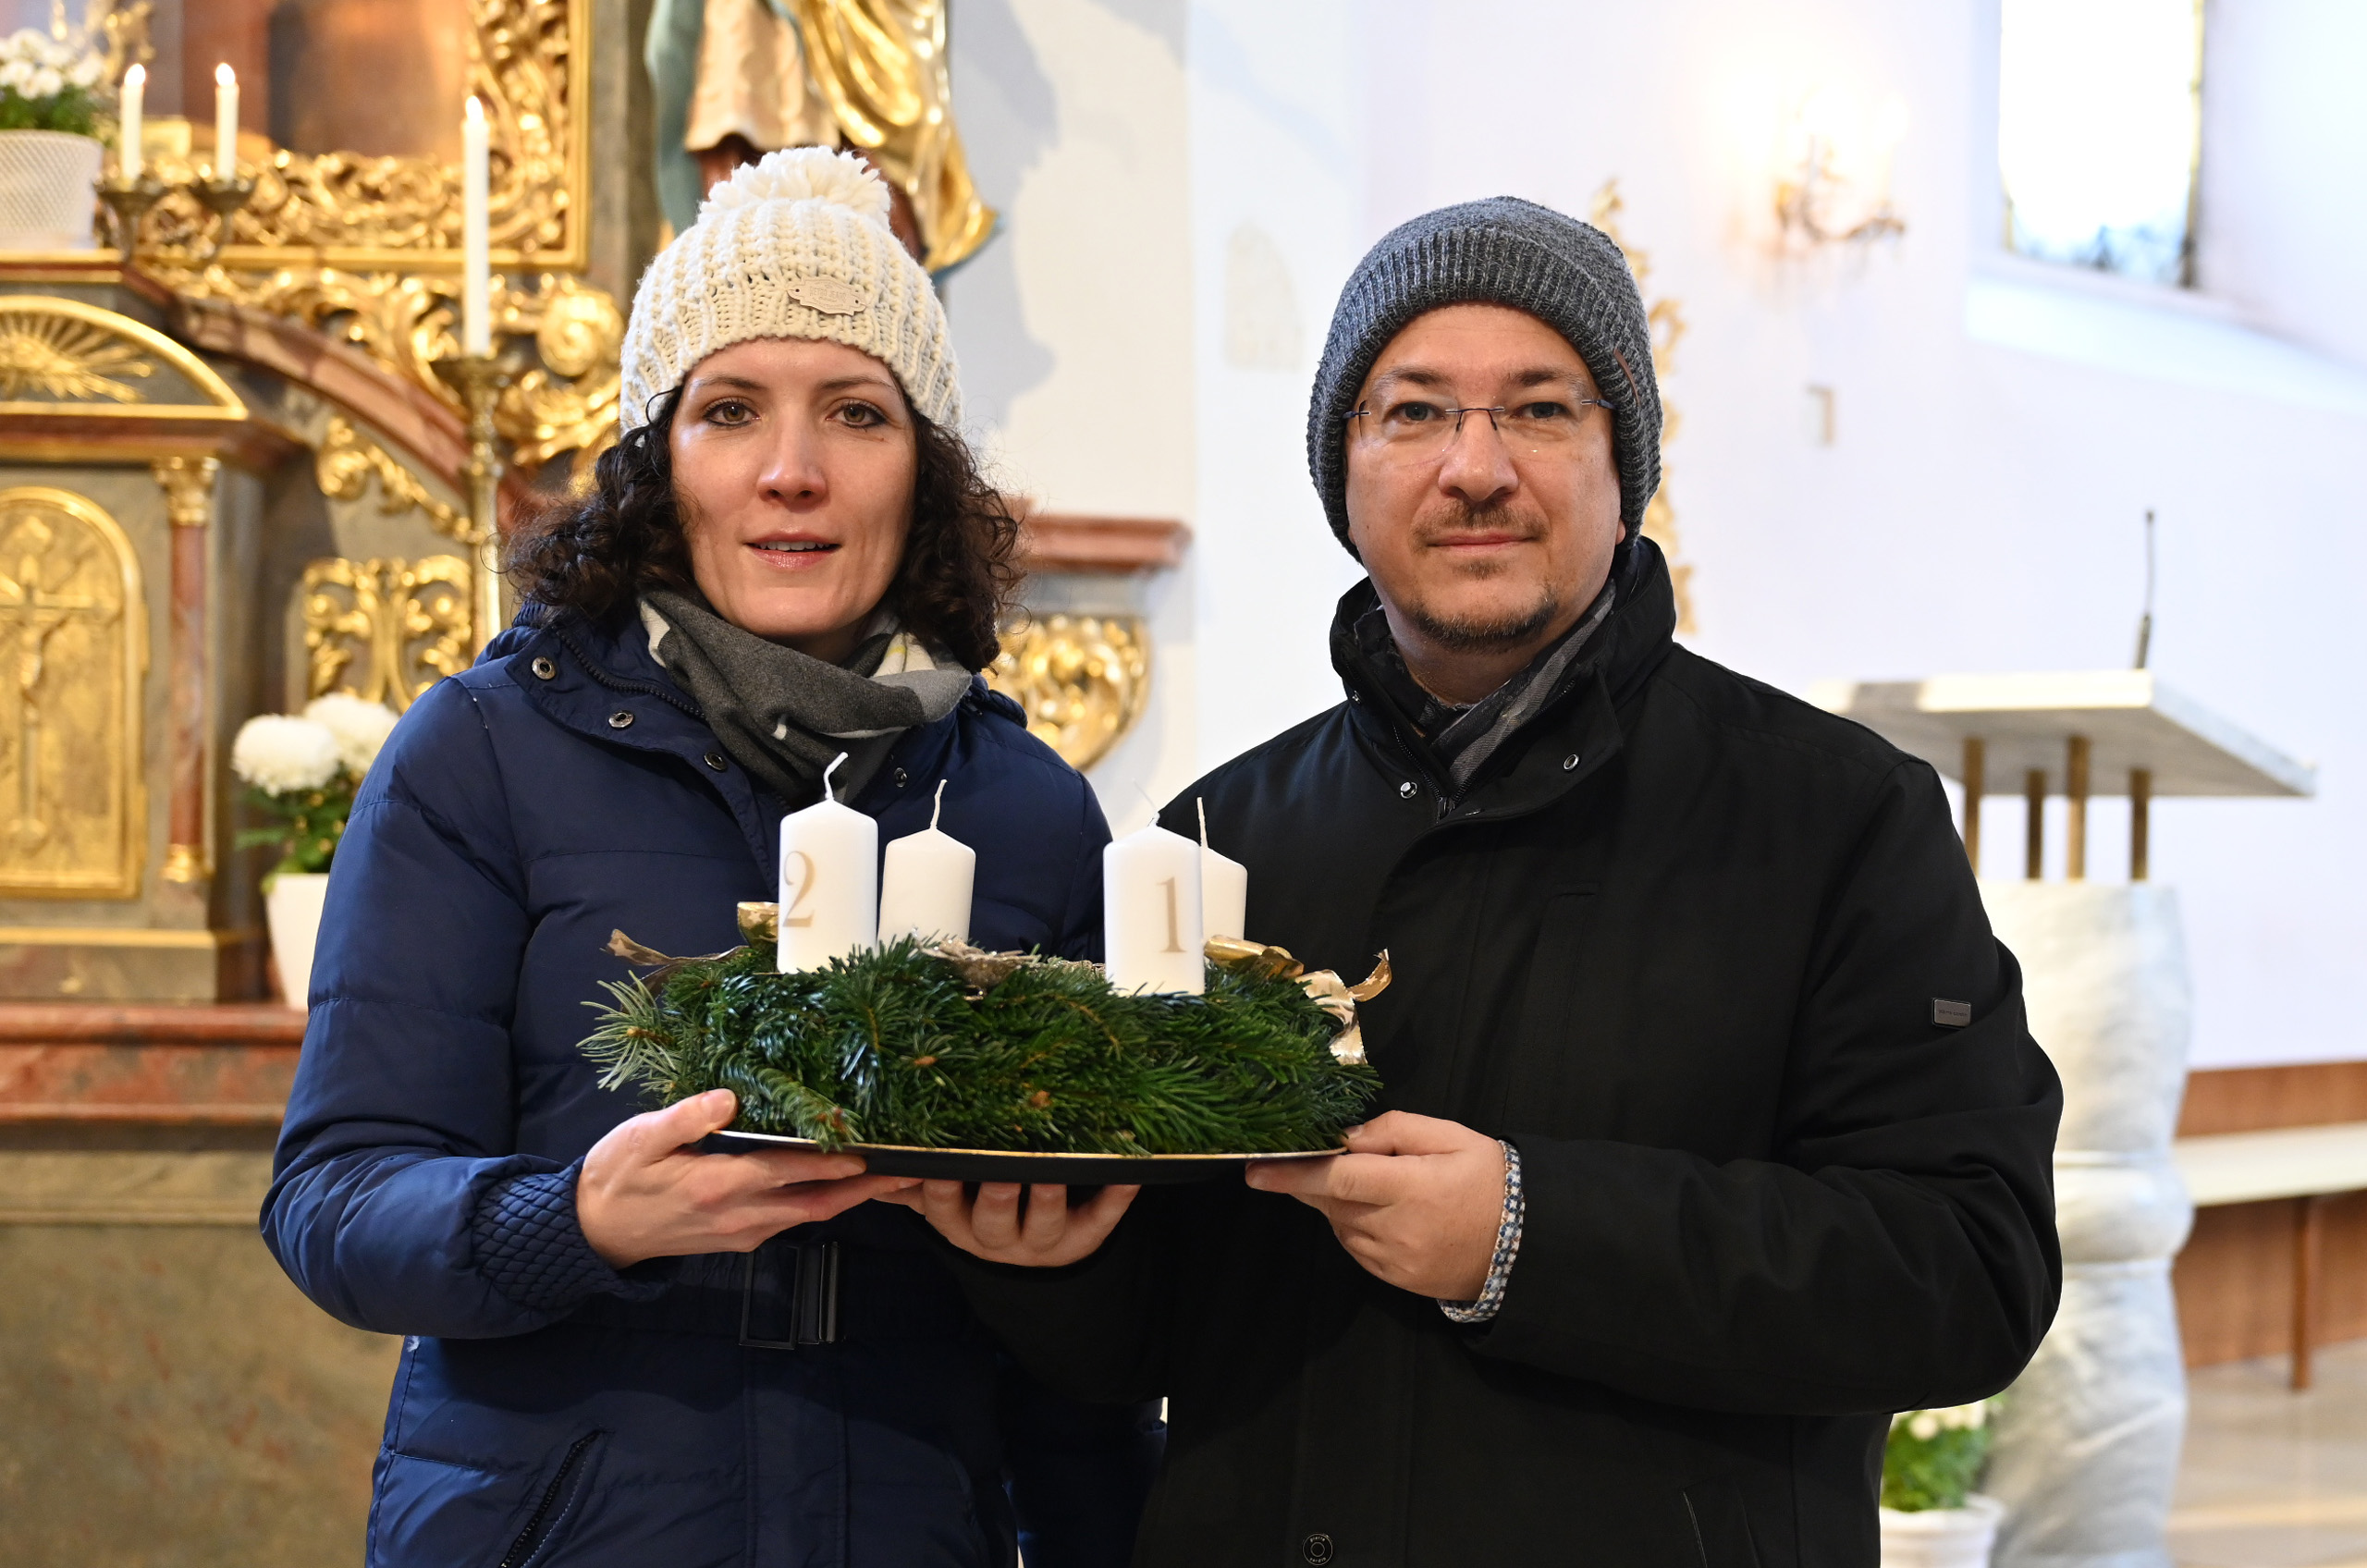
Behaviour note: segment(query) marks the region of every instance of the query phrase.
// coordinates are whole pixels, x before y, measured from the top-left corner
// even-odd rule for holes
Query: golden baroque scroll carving
[[[1150,668],[1148,631],[1139,618],[1054,615],[1019,617],[1001,631],[1001,652],[987,674],[990,686],[1022,704],[1030,732],[1052,746],[1071,766],[1085,770],[1105,756],[1139,719],[1148,699]]]
[[[624,318],[613,297],[566,274],[544,274],[528,286],[497,275],[490,298],[497,337],[531,337],[541,364],[516,376],[495,409],[496,432],[510,446],[510,466],[532,472],[562,453],[581,449],[584,465],[617,440]],[[359,348],[393,374],[427,391],[465,418],[467,411],[433,363],[459,353],[459,279],[435,276],[345,273],[332,268],[284,271],[265,276],[239,276],[215,268],[201,273],[166,272],[168,282],[187,297],[220,299],[306,325]]]
[[[457,556],[442,555],[414,560],[383,557],[360,561],[332,557],[309,563],[300,580],[308,697],[342,692],[402,711],[435,680],[466,668],[472,660],[472,563]]]
[[[1662,485],[1647,508],[1642,533],[1661,545],[1668,559],[1678,615],[1677,633],[1690,635],[1698,631],[1689,592],[1693,566],[1682,560],[1682,547],[1668,481],[1669,469],[1663,459]],[[1665,399],[1665,380],[1673,372],[1674,349],[1687,329],[1680,301],[1669,298],[1653,299],[1647,293],[1647,319],[1651,337],[1654,373],[1662,385],[1663,447],[1676,436],[1681,422],[1678,410]],[[1588,220],[1621,248],[1642,291],[1651,274],[1649,254],[1628,242],[1620,231],[1618,216],[1625,210],[1616,178],[1606,181],[1593,197]]]
[[[43,487],[0,489],[0,626],[9,655],[0,733],[0,895],[129,899],[139,894],[146,836],[141,729],[142,680],[147,662],[147,612],[137,557],[117,520],[82,495]]]
[[[315,480],[325,496],[349,501],[361,499],[373,477],[378,482],[380,512],[392,516],[414,509],[423,513],[436,532],[472,548],[482,543],[481,532],[464,512],[433,496],[417,476],[376,444],[361,435],[342,415],[331,415],[315,455]]]
[[[485,104],[490,122],[490,237],[497,265],[582,267],[588,253],[588,122],[590,0],[468,0],[471,91]],[[461,170],[435,157],[278,151],[263,165],[242,165],[257,181],[252,197],[235,216],[225,263],[230,267],[288,265],[300,259],[273,251],[321,251],[331,265],[406,266],[423,250],[457,254],[462,247]],[[209,246],[215,219],[186,189],[192,157],[160,152],[152,164],[156,178],[176,189],[155,206],[143,227],[143,243],[177,252],[190,265]]]

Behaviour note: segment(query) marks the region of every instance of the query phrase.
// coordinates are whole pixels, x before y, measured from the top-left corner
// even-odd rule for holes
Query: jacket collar
[[[1357,622],[1380,604],[1369,578],[1352,587],[1340,600],[1330,637],[1333,661],[1350,700],[1350,714],[1359,733],[1394,766],[1419,774],[1441,800],[1441,818],[1466,821],[1526,814],[1557,798],[1608,760],[1621,744],[1617,716],[1671,652],[1676,618],[1674,591],[1665,559],[1654,542],[1639,536],[1616,557],[1617,604],[1583,655],[1563,672],[1549,698],[1458,794],[1407,716],[1389,694],[1389,684],[1355,632]]]

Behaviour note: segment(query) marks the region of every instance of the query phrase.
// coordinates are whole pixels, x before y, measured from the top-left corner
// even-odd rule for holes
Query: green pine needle
[[[805,973],[778,974],[770,946],[757,945],[607,986],[612,999],[583,1049],[603,1071],[603,1087],[636,1086],[656,1106],[723,1086],[740,1096],[735,1129],[809,1137],[827,1149],[860,1143],[995,1150],[1134,1154],[1267,1153],[1331,1147],[1367,1110],[1380,1084],[1370,1067],[1339,1063],[1328,1048],[1337,1026],[1292,980],[1257,979],[1211,964],[1205,998],[1118,993],[1088,964],[1027,964],[981,994],[970,994],[953,966],[906,939]]]

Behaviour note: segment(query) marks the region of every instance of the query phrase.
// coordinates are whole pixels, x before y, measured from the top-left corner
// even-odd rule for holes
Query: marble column
[[[2191,1224],[2192,1207],[2168,1153],[2184,1086],[2191,1005],[2175,892],[2156,886],[1984,880],[1981,891],[1995,930],[2022,963],[2031,1030],[2065,1080],[2066,1109],[2054,1160],[2057,1218],[2067,1273],[2061,1311],[2035,1359],[2008,1394],[1984,1490],[2008,1504],[1994,1559],[2000,1568],[2170,1568],[2164,1538],[2186,1416],[2185,1374],[2168,1269]]]

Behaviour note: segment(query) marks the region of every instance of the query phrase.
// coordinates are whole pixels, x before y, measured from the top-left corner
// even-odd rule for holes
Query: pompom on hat
[[[819,147],[777,151],[738,169],[702,204],[697,220],[652,262],[639,284],[621,349],[621,426],[628,432],[648,422],[654,400],[681,385],[702,360],[725,348],[756,338],[798,338],[840,342],[889,366],[914,409],[939,427],[957,427],[963,418],[957,368],[944,312],[928,276],[889,229],[890,195],[881,178],[858,156]]]

